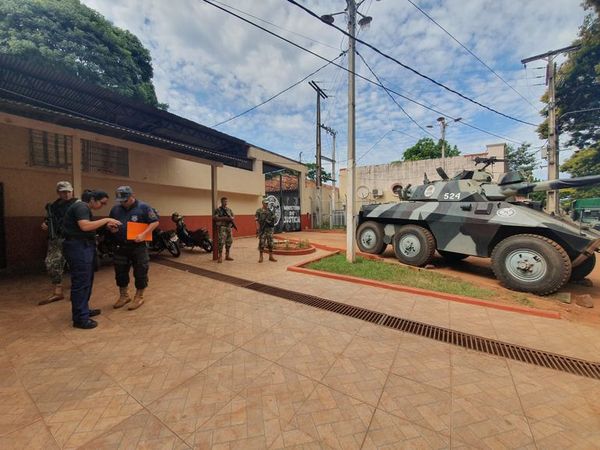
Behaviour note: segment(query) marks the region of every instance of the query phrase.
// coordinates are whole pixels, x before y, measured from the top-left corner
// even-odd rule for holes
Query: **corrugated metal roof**
[[[48,68],[38,62],[9,55],[0,55],[0,110],[39,120],[153,146],[222,163],[226,165],[252,170],[252,162],[247,156],[249,145],[244,141],[143,103],[129,98],[105,88],[84,81],[74,76]]]

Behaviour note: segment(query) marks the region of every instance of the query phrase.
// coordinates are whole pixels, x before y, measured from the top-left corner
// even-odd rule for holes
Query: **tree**
[[[154,87],[152,83],[153,71],[150,54],[135,35],[112,24],[97,12],[81,4],[79,0],[3,0],[0,4],[0,52],[25,57],[45,66],[50,66],[75,75],[85,80],[117,91],[122,94],[155,106],[166,108],[166,105],[158,103]]]
[[[317,167],[316,163],[305,163],[305,167],[306,166],[308,170],[307,171],[306,178],[313,181],[316,181]],[[321,172],[321,182],[323,183],[334,180],[333,179],[331,175],[331,174],[326,171],[322,169]]]
[[[598,147],[593,148],[592,147],[578,151],[565,162],[561,167],[561,171],[566,172],[575,177],[577,177],[600,174],[600,152]],[[598,185],[566,190],[573,199],[579,198],[600,197],[600,188]]]
[[[432,138],[421,138],[415,145],[405,150],[403,154],[403,161],[411,161],[428,159],[441,158],[442,156],[442,142],[441,140],[436,143]],[[445,156],[449,157],[457,156],[461,154],[456,145],[452,146],[446,141],[443,141],[445,144]]]
[[[526,175],[527,179],[532,180],[533,178],[533,172],[536,166],[536,159],[535,152],[530,149],[531,144],[525,143],[516,148],[512,145],[507,145],[506,150],[507,168],[511,171],[521,171]]]

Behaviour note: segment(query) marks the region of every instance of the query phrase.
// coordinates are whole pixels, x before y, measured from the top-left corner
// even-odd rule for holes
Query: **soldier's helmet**
[[[181,219],[183,218],[183,216],[177,212],[174,212],[171,216],[171,220],[174,222],[176,222]]]

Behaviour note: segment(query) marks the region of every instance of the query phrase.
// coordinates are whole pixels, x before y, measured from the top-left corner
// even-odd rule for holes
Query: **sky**
[[[154,68],[154,83],[159,101],[168,103],[171,112],[296,160],[315,162],[316,93],[307,82],[315,80],[329,97],[321,101],[321,122],[337,132],[336,153],[339,167],[345,167],[347,158],[348,98],[348,72],[331,64],[284,94],[247,114],[223,124],[214,126],[260,103],[309,75],[328,62],[250,25],[201,0],[81,0],[115,24],[134,33],[150,51]],[[533,61],[524,68],[520,59],[571,45],[586,14],[578,0],[412,0],[512,86],[518,94],[406,0],[365,0],[358,11],[373,18],[369,28],[359,29],[359,38],[421,73],[485,105],[517,119],[538,125],[542,120],[540,98],[545,90],[545,61]],[[439,111],[448,117],[447,140],[464,154],[483,152],[487,144],[528,142],[539,151],[544,142],[537,137],[536,127],[500,116],[439,87],[358,43],[355,72],[375,81],[360,55],[387,87]],[[391,94],[420,127],[410,120],[384,89],[357,78],[356,85],[356,165],[382,164],[402,158],[402,152],[428,133],[439,139],[438,113]],[[348,49],[348,38],[285,0],[209,0],[216,4],[268,29],[325,58],[332,60]],[[301,2],[319,15],[344,11],[345,0],[311,0]],[[332,156],[332,137],[322,132],[323,156]],[[346,14],[335,15],[335,24],[346,30]],[[545,179],[544,161],[540,159],[536,176]],[[348,59],[346,53],[335,61],[347,68]],[[471,128],[464,123],[489,131],[492,135]],[[566,159],[570,153],[565,147],[560,160]],[[463,119],[454,123],[449,117]]]

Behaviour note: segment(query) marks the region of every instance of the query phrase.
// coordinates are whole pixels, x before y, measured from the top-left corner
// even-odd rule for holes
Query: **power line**
[[[390,92],[398,96],[429,110],[452,119],[457,120],[452,115],[428,106],[420,102],[398,92],[366,77],[358,73],[353,72],[337,63],[280,35],[245,18],[216,4],[209,0],[201,0],[204,2],[253,26],[283,41],[320,59],[328,62],[335,66],[340,68],[349,73],[353,73],[357,77],[377,87],[386,89]],[[518,144],[522,144],[522,142],[485,130],[462,120],[458,124],[464,125],[490,135]]]
[[[353,38],[358,42],[366,46],[385,58],[390,60],[420,77],[425,79],[438,86],[470,102],[501,116],[514,121],[536,127],[537,125],[517,118],[501,112],[493,108],[479,102],[453,89],[434,79],[403,63],[397,59],[383,52],[376,47],[358,38]],[[351,37],[348,32],[332,23],[325,23],[315,12],[300,4],[295,0],[285,0],[288,2],[298,7],[322,22],[336,29],[349,37]]]
[[[342,57],[344,52],[337,57],[306,76],[300,80],[288,87],[274,95],[262,102],[236,115],[218,123],[211,127],[217,127],[240,117],[260,107],[283,94],[288,91],[297,86],[329,65],[334,63],[334,61]]]
[[[401,110],[414,124],[427,134],[428,134],[434,138],[437,138],[434,135],[418,123],[396,100],[391,94],[385,86],[384,89],[387,94],[391,99]],[[357,54],[365,65],[380,84],[383,86],[383,84],[380,79],[363,57],[357,50]]]
[[[283,31],[285,31],[303,38],[318,44],[332,49],[336,49],[336,48],[328,44],[321,42],[310,37],[294,31],[286,29],[271,22],[262,18],[256,16],[246,11],[241,10],[237,8],[222,2],[218,0],[213,0],[214,2],[238,12],[246,15]]]
[[[427,13],[411,0],[406,0],[437,26],[442,30],[471,55],[513,91],[517,94],[537,111],[533,103],[519,92],[500,75],[472,51],[468,48],[440,24]]]

